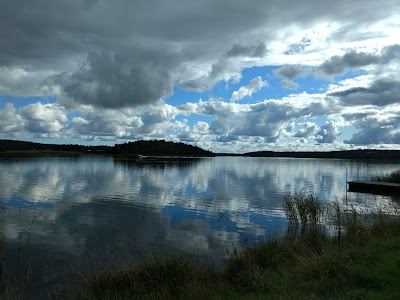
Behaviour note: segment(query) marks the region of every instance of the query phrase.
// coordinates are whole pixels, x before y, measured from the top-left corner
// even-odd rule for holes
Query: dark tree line
[[[282,152],[266,151],[252,152],[243,154],[244,156],[259,157],[284,157],[307,158],[329,158],[352,159],[400,159],[400,150],[386,150],[364,149],[360,149],[358,150],[337,151],[323,152]]]
[[[15,151],[65,151],[70,152],[116,154],[137,155],[188,156],[212,156],[213,152],[204,150],[198,147],[182,143],[169,142],[162,140],[143,141],[129,142],[112,146],[89,146],[73,144],[45,144],[12,140],[0,140],[0,152]]]
[[[153,140],[151,141],[140,141],[130,142],[122,144],[116,145],[115,148],[117,154],[124,154],[147,155],[151,155],[158,156],[156,155],[179,156],[211,156],[214,154],[210,151],[204,150],[198,147],[182,143],[169,142],[162,140]]]

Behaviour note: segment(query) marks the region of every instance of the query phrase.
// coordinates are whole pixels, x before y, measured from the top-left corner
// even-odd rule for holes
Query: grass
[[[400,183],[400,170],[399,170],[391,173],[379,176],[372,177],[371,180],[374,181],[385,182],[396,183]]]
[[[0,208],[0,298],[4,297],[5,291],[5,243],[4,226],[5,220],[4,205],[1,205]]]

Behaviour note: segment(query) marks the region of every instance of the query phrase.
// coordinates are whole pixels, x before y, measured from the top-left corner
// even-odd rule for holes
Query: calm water
[[[77,158],[0,159],[0,201],[5,202],[6,212],[7,265],[9,272],[17,277],[22,265],[28,260],[32,267],[32,278],[36,287],[51,283],[67,266],[75,263],[78,257],[82,262],[93,256],[104,258],[119,257],[127,253],[132,256],[141,256],[151,251],[161,253],[176,251],[189,254],[220,266],[229,251],[260,241],[283,232],[286,225],[281,199],[286,192],[313,191],[323,201],[343,200],[346,196],[346,173],[348,180],[363,179],[400,169],[400,163],[384,163],[344,160],[225,157],[195,159],[168,159],[132,161],[117,161],[110,157],[94,156],[85,156]],[[363,194],[347,193],[347,201],[359,206],[368,207],[392,201],[386,197]]]

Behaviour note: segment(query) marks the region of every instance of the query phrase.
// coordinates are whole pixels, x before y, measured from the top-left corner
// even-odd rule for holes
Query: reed
[[[316,196],[311,193],[306,194],[302,192],[296,193],[289,193],[285,194],[283,199],[285,212],[287,218],[289,223],[289,227],[291,234],[296,233],[299,223],[301,226],[301,233],[303,234],[309,230],[317,230],[320,223],[324,215],[325,209],[323,204]]]
[[[5,243],[5,236],[4,232],[5,220],[5,213],[4,204],[0,205],[0,298],[4,298],[5,294]]]
[[[390,173],[379,176],[375,176],[371,178],[372,181],[385,182],[396,183],[400,183],[400,170]]]

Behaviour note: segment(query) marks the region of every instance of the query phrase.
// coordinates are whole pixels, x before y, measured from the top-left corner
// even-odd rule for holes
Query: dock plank
[[[349,181],[348,184],[348,190],[349,192],[353,192],[370,193],[380,195],[387,195],[400,194],[400,184],[387,182],[367,181]]]

